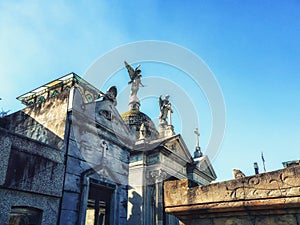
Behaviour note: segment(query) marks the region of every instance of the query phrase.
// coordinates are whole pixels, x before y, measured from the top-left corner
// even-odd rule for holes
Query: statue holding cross
[[[172,125],[171,113],[173,113],[173,111],[171,107],[171,104],[169,100],[170,95],[166,95],[164,99],[162,99],[162,94],[159,98],[159,102],[160,114],[159,118],[161,123],[167,124],[167,117],[169,117],[169,125]]]

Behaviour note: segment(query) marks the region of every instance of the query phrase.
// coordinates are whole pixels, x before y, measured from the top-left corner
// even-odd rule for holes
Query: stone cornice
[[[190,188],[187,180],[175,181],[170,181],[165,183],[165,207],[165,211],[181,218],[190,215],[193,217],[210,217],[211,214],[217,215],[243,215],[267,214],[274,211],[276,215],[287,210],[300,212],[300,166],[296,166],[290,168],[256,175],[228,181]]]

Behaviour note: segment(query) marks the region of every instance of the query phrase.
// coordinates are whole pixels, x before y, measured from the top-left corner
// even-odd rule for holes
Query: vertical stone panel
[[[0,160],[1,158],[0,169],[1,173],[0,174],[0,186],[1,184],[2,186],[5,181],[6,175],[9,159],[10,152],[11,146],[11,142],[9,138],[5,133],[6,133],[4,130],[0,129]]]
[[[66,210],[70,210],[77,211],[78,209],[78,208],[80,201],[80,195],[77,193],[68,192],[64,192],[64,194],[62,204],[62,209]]]
[[[74,192],[79,193],[80,193],[81,183],[80,185],[81,180],[80,176],[72,174],[66,173],[65,185],[64,187],[66,191]]]
[[[66,210],[61,210],[61,215],[60,224],[63,225],[75,225],[77,224],[78,216],[78,211]]]

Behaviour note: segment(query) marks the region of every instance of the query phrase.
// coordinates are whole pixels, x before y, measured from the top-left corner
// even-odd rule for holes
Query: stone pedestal
[[[168,124],[165,120],[160,119],[159,122],[158,129],[159,133],[159,137],[161,138],[165,137],[169,137],[175,135],[174,129],[173,125]]]
[[[167,125],[166,127],[161,129],[159,126],[159,137],[161,138],[165,137],[169,137],[175,135],[174,129],[173,125]]]
[[[137,101],[135,100],[130,99],[131,101],[129,103],[129,110],[139,110],[140,108],[140,103],[138,99]]]

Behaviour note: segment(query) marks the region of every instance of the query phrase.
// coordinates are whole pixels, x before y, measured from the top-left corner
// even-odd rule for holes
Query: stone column
[[[150,175],[155,182],[155,211],[154,209],[155,215],[155,224],[158,225],[163,225],[164,218],[164,214],[163,195],[163,182],[166,178],[167,177],[167,173],[161,169],[159,169],[150,172]]]

